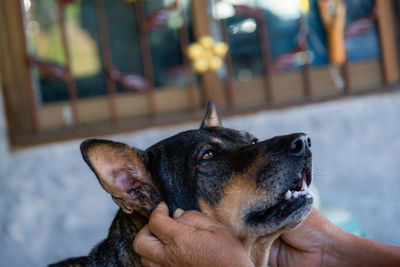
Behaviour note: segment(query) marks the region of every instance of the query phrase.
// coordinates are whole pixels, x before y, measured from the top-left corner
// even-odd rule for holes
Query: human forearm
[[[388,245],[354,235],[346,232],[334,226],[328,232],[328,238],[325,246],[324,247],[323,266],[400,266],[400,248]]]

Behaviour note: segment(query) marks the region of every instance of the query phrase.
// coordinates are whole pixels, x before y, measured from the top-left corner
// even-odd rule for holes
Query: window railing
[[[317,1],[290,1],[284,9],[273,1],[260,2],[256,5],[251,1],[244,1],[238,6],[235,1],[225,0],[196,1],[182,0],[146,1],[71,0],[27,0],[2,3],[2,13],[18,15],[14,18],[4,15],[1,37],[4,41],[0,51],[8,62],[12,59],[7,54],[7,48],[14,49],[14,64],[4,64],[4,88],[11,141],[15,146],[83,136],[118,132],[194,118],[208,98],[214,98],[226,114],[262,108],[273,108],[278,106],[309,102],[372,90],[378,91],[399,82],[398,51],[396,39],[398,32],[392,1],[346,1],[346,16],[343,31],[346,59],[341,65],[330,64],[329,49]],[[188,54],[189,45],[208,35],[230,46],[221,69],[196,74]],[[24,108],[16,108],[19,100],[25,103]],[[297,4],[308,2],[307,10]],[[11,75],[17,67],[27,71],[16,71],[17,75]],[[20,47],[12,47],[14,43],[23,43]]]

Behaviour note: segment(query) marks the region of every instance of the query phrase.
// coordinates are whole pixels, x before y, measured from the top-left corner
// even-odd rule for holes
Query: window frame
[[[132,119],[121,120],[118,124],[89,122],[87,126],[78,130],[52,127],[44,132],[37,128],[37,119],[52,121],[47,117],[60,108],[66,103],[58,103],[36,109],[30,81],[30,70],[27,63],[26,44],[23,22],[22,6],[20,1],[0,1],[0,88],[3,94],[8,136],[11,148],[15,148],[56,141],[100,135],[124,132],[149,127],[169,124],[200,118],[200,112],[186,113],[189,104],[182,93],[183,88],[171,88],[159,91],[157,97],[158,111],[167,115],[161,115],[156,118],[150,119],[144,116],[132,123]],[[196,108],[203,107],[207,99],[213,98],[227,114],[236,114],[253,110],[277,108],[287,105],[312,102],[340,97],[349,93],[337,94],[333,85],[329,86],[323,83],[329,73],[328,67],[311,68],[310,73],[314,95],[306,98],[300,88],[293,89],[291,83],[302,84],[301,71],[282,72],[273,75],[272,80],[274,87],[280,89],[275,91],[278,102],[274,103],[259,101],[263,95],[262,77],[254,77],[247,86],[241,81],[231,81],[237,99],[242,93],[241,100],[238,106],[232,109],[227,108],[228,98],[225,86],[225,82],[219,79],[216,73],[209,72],[199,75],[200,85],[195,91]],[[381,59],[362,62],[348,63],[348,71],[353,79],[354,94],[379,89],[366,86],[377,82],[376,87],[388,88],[399,82],[400,76],[396,38],[396,23],[392,8],[395,1],[389,0],[375,0],[378,10],[379,20],[377,24],[381,49]],[[196,38],[210,34],[210,24],[214,22],[208,15],[207,5],[211,2],[191,0],[191,13],[193,20],[193,30]],[[78,109],[82,109],[94,101],[106,101],[104,96],[95,98],[78,100]],[[165,103],[166,94],[178,100],[173,103],[176,109],[172,109]],[[362,77],[359,73],[375,73],[374,77],[368,74],[369,81]],[[288,97],[295,100],[286,104],[278,101]],[[244,87],[251,87],[250,91],[244,93],[239,89]],[[122,96],[117,97],[121,103],[125,101]],[[376,72],[382,70],[382,76]],[[383,85],[378,85],[383,79]],[[144,114],[137,114],[139,118]],[[174,115],[168,115],[172,111]],[[127,105],[121,104],[122,108]]]

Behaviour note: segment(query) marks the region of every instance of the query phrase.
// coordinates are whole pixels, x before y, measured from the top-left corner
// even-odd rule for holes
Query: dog
[[[165,201],[171,213],[178,208],[186,210],[197,210],[225,224],[242,243],[256,266],[266,266],[268,262],[268,253],[273,241],[283,232],[297,227],[305,218],[312,207],[312,197],[307,191],[312,179],[312,163],[311,140],[305,133],[298,133],[276,137],[260,142],[252,135],[246,132],[221,127],[221,121],[216,104],[211,100],[199,129],[186,131],[165,139],[143,151],[124,144],[107,140],[93,139],[84,141],[80,146],[83,158],[95,174],[104,190],[110,194],[113,200],[120,208],[111,225],[107,238],[100,243],[85,257],[68,259],[49,266],[142,266],[139,255],[133,250],[133,240],[140,229],[147,224],[150,214],[160,201]]]

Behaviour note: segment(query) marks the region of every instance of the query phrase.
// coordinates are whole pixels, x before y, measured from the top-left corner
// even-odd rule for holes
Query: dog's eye
[[[213,157],[214,157],[214,153],[211,151],[207,151],[207,152],[203,154],[202,159],[205,160],[209,159]]]
[[[259,139],[256,138],[252,139],[251,143],[254,144],[255,144],[259,141],[257,140]]]

